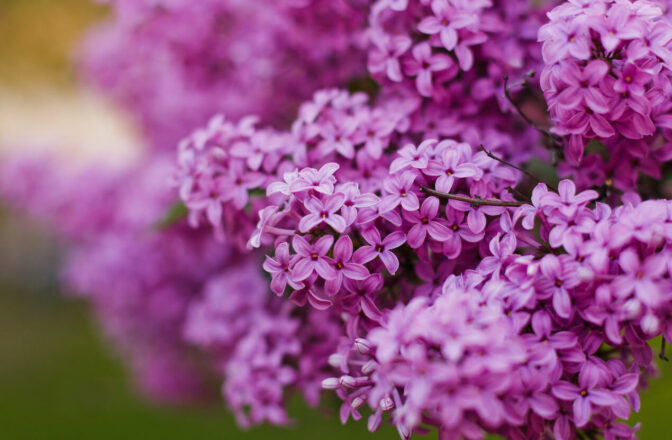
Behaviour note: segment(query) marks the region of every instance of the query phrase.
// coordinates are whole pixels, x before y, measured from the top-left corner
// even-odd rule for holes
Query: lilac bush
[[[366,419],[370,432],[390,422],[404,439],[435,430],[441,439],[481,439],[488,433],[512,439],[635,438],[639,426],[627,424],[631,412],[640,410],[640,396],[672,336],[672,202],[667,200],[672,106],[672,22],[667,2],[640,0],[497,1],[481,0],[204,1],[160,0],[138,2],[112,1],[116,18],[86,44],[86,73],[124,103],[146,131],[150,147],[140,163],[122,172],[97,172],[97,166],[66,175],[52,160],[11,159],[4,163],[1,190],[7,202],[51,224],[71,244],[64,281],[91,301],[105,328],[131,362],[146,389],[163,400],[205,397],[210,377],[220,378],[223,397],[241,425],[289,423],[285,402],[297,390],[313,406],[325,392],[341,398],[340,421]],[[655,354],[649,343],[655,338],[661,345]]]

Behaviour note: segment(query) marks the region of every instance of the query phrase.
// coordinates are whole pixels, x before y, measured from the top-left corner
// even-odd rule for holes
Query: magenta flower
[[[636,96],[641,97],[646,91],[644,86],[651,80],[651,75],[647,72],[638,68],[634,63],[627,63],[620,72],[618,80],[614,83],[613,87],[615,91],[621,94],[635,95]],[[635,106],[633,109],[641,108],[643,106]],[[644,101],[648,103],[645,99]]]
[[[336,278],[325,281],[325,292],[331,296],[335,295],[340,289],[344,279],[359,280],[364,280],[369,276],[369,272],[366,267],[361,264],[355,263],[350,261],[353,254],[353,246],[352,241],[349,236],[344,235],[335,242],[333,256],[333,265],[337,273]]]
[[[464,212],[453,208],[448,204],[445,211],[446,217],[446,223],[448,230],[447,238],[443,242],[443,252],[446,257],[451,259],[456,258],[462,251],[463,246],[462,241],[473,243],[479,242],[485,236],[485,231],[473,232],[467,220]]]
[[[330,122],[322,125],[321,132],[323,139],[318,146],[318,150],[324,157],[335,151],[344,157],[350,159],[354,158],[355,152],[352,138],[357,126],[357,122],[354,118],[344,117],[336,122]]]
[[[376,273],[370,275],[363,280],[355,280],[351,278],[346,278],[343,285],[348,293],[342,299],[345,309],[357,314],[360,310],[370,319],[380,322],[383,316],[382,312],[376,305],[374,301],[375,294],[383,287],[384,279],[380,274]]]
[[[639,38],[635,39],[632,43],[628,45],[627,52],[628,59],[633,60],[638,60],[644,57],[652,55],[662,60],[668,65],[672,59],[672,54],[669,48],[669,43],[672,39],[669,24],[664,22],[659,21],[653,25],[651,29]]]
[[[276,248],[274,257],[267,256],[263,266],[264,270],[272,275],[271,289],[276,295],[280,296],[284,293],[287,283],[294,289],[298,290],[304,287],[303,283],[292,280],[292,266],[297,259],[296,255],[290,256],[288,243],[284,242],[279,244]]]
[[[299,223],[299,230],[304,233],[323,223],[327,224],[340,233],[344,232],[347,226],[344,217],[335,213],[340,210],[345,200],[345,195],[341,193],[337,193],[324,197],[323,201],[313,196],[304,202],[305,206],[310,213],[302,218]]]
[[[540,262],[540,268],[541,272],[544,276],[538,282],[536,286],[540,293],[539,297],[542,299],[552,298],[553,307],[558,316],[565,319],[570,319],[573,313],[572,299],[570,293],[571,289],[580,284],[580,280],[577,276],[575,267],[568,263],[567,260],[562,260],[554,255],[545,255]]]
[[[221,226],[222,214],[222,204],[230,200],[232,195],[228,192],[229,186],[229,182],[222,177],[213,177],[209,175],[203,175],[198,180],[198,190],[191,194],[185,203],[188,208],[193,210],[204,211],[207,219],[211,224],[217,228]]]
[[[616,278],[613,283],[613,290],[615,295],[620,298],[627,298],[628,295],[634,292],[637,298],[649,307],[656,307],[670,295],[663,295],[658,282],[667,271],[666,259],[664,255],[651,255],[642,262],[636,252],[632,248],[628,248],[620,253],[618,261],[619,265],[624,273]]]
[[[478,19],[477,15],[468,11],[459,11],[446,1],[432,1],[431,5],[434,15],[425,17],[418,25],[418,30],[423,33],[429,35],[438,35],[441,43],[446,50],[451,51],[456,47],[458,40],[458,30],[474,24]]]
[[[353,224],[357,218],[358,209],[363,208],[367,208],[375,206],[379,203],[379,199],[374,193],[367,193],[361,194],[357,183],[352,182],[348,182],[345,184],[338,186],[337,190],[345,195],[345,199],[341,208],[341,213],[347,224],[349,226]]]
[[[395,122],[384,118],[372,116],[367,123],[360,124],[357,135],[357,142],[364,142],[364,150],[374,159],[380,159],[384,149],[389,145],[389,138],[395,128]]]
[[[402,208],[407,211],[415,211],[419,209],[420,205],[419,200],[416,194],[412,189],[416,176],[414,172],[408,171],[392,176],[384,180],[383,185],[386,195],[384,195],[379,205],[379,212],[383,214],[391,211],[401,204]]]
[[[598,198],[599,194],[593,190],[587,190],[576,194],[576,187],[573,181],[565,179],[560,182],[558,186],[558,193],[552,192],[544,192],[540,197],[540,202],[545,207],[556,208],[561,215],[568,218],[575,216],[578,210],[589,203],[589,202]]]
[[[557,97],[557,102],[561,105],[567,108],[577,108],[583,103],[594,112],[600,114],[607,113],[610,109],[607,99],[601,89],[602,81],[609,71],[609,67],[604,61],[598,60],[592,60],[583,70],[575,63],[570,62],[562,64],[563,70],[563,78],[568,85]]]
[[[416,85],[417,89],[422,96],[428,97],[432,96],[433,89],[432,82],[432,72],[448,70],[454,63],[451,57],[445,54],[432,54],[431,45],[427,42],[422,42],[414,47],[412,51],[413,57],[406,60],[404,64],[404,70],[409,76],[416,77]]]
[[[647,33],[646,26],[641,20],[630,20],[632,10],[628,7],[611,7],[609,14],[595,16],[598,19],[592,20],[600,35],[600,39],[604,48],[608,52],[613,52],[623,41],[636,39]]]
[[[389,272],[394,275],[399,267],[399,261],[396,256],[391,250],[401,246],[406,240],[406,236],[400,231],[396,231],[382,239],[379,231],[375,227],[362,231],[362,235],[369,245],[363,246],[356,250],[353,257],[353,261],[364,264],[369,262],[378,257],[383,263]]]
[[[394,174],[403,169],[410,167],[418,169],[423,169],[427,168],[429,160],[429,155],[437,141],[435,140],[425,140],[417,148],[412,144],[408,144],[397,152],[398,157],[390,164],[390,173]]]
[[[297,235],[292,238],[292,246],[297,254],[298,258],[294,265],[292,277],[293,281],[298,282],[302,281],[310,277],[314,272],[326,280],[334,279],[337,275],[336,270],[332,267],[330,259],[327,255],[334,240],[333,236],[329,235],[324,236],[318,239],[312,244],[301,236]]]
[[[248,171],[243,163],[239,161],[231,161],[226,178],[226,189],[224,193],[226,197],[230,200],[236,209],[240,209],[244,208],[248,201],[248,190],[261,187],[267,178],[263,173]]]
[[[432,176],[438,176],[435,185],[435,189],[441,192],[450,193],[453,187],[456,178],[472,178],[476,180],[480,179],[483,175],[483,170],[467,160],[462,153],[462,149],[458,148],[447,148],[442,152],[440,160],[433,160],[429,162],[429,167],[425,170],[425,174]]]
[[[305,168],[301,170],[297,178],[292,180],[290,184],[290,190],[293,192],[312,190],[328,195],[334,193],[334,184],[336,180],[333,174],[341,167],[336,163],[331,162],[323,165],[319,171],[313,168]]]
[[[419,212],[412,212],[404,211],[404,217],[410,222],[414,224],[408,233],[408,244],[413,248],[419,248],[425,241],[427,235],[436,240],[442,242],[447,240],[451,237],[451,232],[446,225],[444,220],[436,218],[439,209],[440,203],[437,198],[432,196],[425,199],[420,208]]]
[[[567,21],[559,21],[546,24],[539,29],[539,41],[543,41],[542,52],[545,63],[551,65],[570,56],[580,60],[586,60],[590,58],[591,42],[587,30],[579,23]]]
[[[371,73],[383,73],[391,80],[397,82],[401,82],[403,78],[400,65],[399,58],[402,55],[411,47],[412,42],[410,38],[404,35],[394,36],[381,32],[372,32],[370,38],[376,48],[370,51],[367,66]]]
[[[553,395],[559,399],[567,401],[573,402],[573,420],[575,425],[580,428],[587,424],[592,413],[598,409],[616,404],[619,398],[616,395],[605,387],[600,387],[592,378],[585,375],[579,375],[579,386],[566,381],[558,381],[552,388]]]

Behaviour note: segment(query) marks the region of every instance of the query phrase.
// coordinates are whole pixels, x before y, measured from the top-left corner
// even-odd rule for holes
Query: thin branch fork
[[[483,152],[490,158],[519,171],[526,175],[535,181],[539,183],[543,183],[547,185],[550,189],[557,192],[557,190],[552,185],[548,184],[530,172],[518,166],[499,157],[491,152],[481,143],[480,147]]]
[[[549,130],[545,129],[532,120],[522,109],[518,103],[514,100],[510,93],[511,86],[509,84],[509,79],[508,75],[504,75],[504,95],[507,100],[511,103],[521,118],[523,118],[527,123],[533,127],[538,131],[551,139],[553,139],[556,143],[561,144],[562,138],[550,132]]]
[[[474,205],[500,206],[509,207],[517,207],[522,206],[525,202],[510,201],[506,201],[489,199],[473,198],[460,195],[444,193],[422,186],[421,187],[421,191],[427,194],[435,196],[439,198],[461,201]]]

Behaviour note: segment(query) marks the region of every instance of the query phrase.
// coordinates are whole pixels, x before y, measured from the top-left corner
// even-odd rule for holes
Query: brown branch
[[[562,138],[550,132],[549,130],[545,129],[532,120],[522,109],[518,103],[513,99],[510,93],[510,87],[508,83],[509,79],[508,75],[504,75],[504,96],[511,104],[515,109],[521,118],[525,120],[528,124],[535,128],[537,131],[553,140],[558,144],[561,144]]]
[[[435,196],[439,198],[455,200],[465,202],[474,205],[500,206],[509,207],[517,207],[525,204],[524,202],[496,200],[488,199],[472,198],[464,196],[440,192],[421,185],[421,191],[427,194]]]
[[[530,172],[520,167],[497,156],[485,148],[486,147],[481,143],[480,147],[486,154],[490,158],[499,162],[505,165],[515,169],[521,172],[537,182],[546,184],[550,189],[557,192],[557,189],[554,188],[553,185],[548,184]]]

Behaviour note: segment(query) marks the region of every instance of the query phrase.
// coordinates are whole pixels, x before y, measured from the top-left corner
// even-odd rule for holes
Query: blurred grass
[[[12,86],[21,86],[35,81],[64,86],[71,85],[75,76],[72,55],[83,32],[96,20],[105,15],[105,9],[91,0],[0,0],[0,83]]]
[[[25,222],[10,221],[0,213],[0,348],[0,440],[81,439],[228,439],[232,438],[249,440],[275,438],[312,439],[388,439],[396,436],[391,427],[385,426],[373,437],[367,432],[365,421],[343,427],[337,419],[337,405],[317,410],[309,408],[296,397],[290,404],[290,414],[296,421],[294,426],[286,428],[265,426],[246,431],[239,430],[223,403],[205,407],[168,407],[151,404],[135,393],[132,381],[113,348],[101,336],[92,313],[83,301],[65,298],[59,290],[55,267],[58,257],[53,240],[36,228],[28,227]]]

